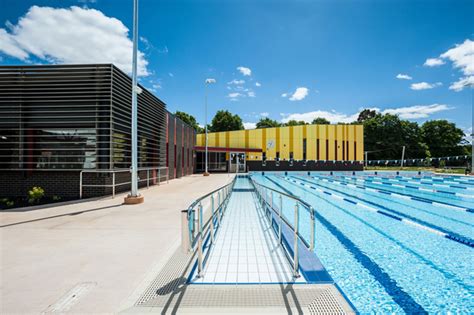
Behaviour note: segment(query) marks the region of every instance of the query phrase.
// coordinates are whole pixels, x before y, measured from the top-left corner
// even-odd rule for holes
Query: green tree
[[[203,132],[203,128],[200,127],[197,122],[194,116],[191,115],[187,113],[180,111],[176,111],[175,114],[176,117],[180,119],[187,124],[193,128],[199,133],[201,133]]]
[[[257,129],[266,128],[276,127],[280,127],[281,125],[278,121],[270,119],[271,118],[266,117],[264,118],[262,118],[257,122],[256,127]]]
[[[314,119],[313,118],[312,124],[317,124],[324,125],[331,124],[329,123],[331,122],[326,119],[322,117],[318,117]]]
[[[235,115],[226,110],[219,110],[215,115],[212,120],[211,125],[208,127],[211,132],[229,131],[236,130],[243,130],[244,128],[242,120],[239,116],[235,114]]]
[[[299,120],[301,121],[292,120],[288,121],[285,125],[286,126],[293,126],[306,125],[306,122],[301,120]]]
[[[358,123],[361,123],[369,119],[374,118],[377,114],[376,110],[366,109],[365,109],[360,112],[358,117],[357,120]]]
[[[369,151],[369,159],[401,159],[402,146],[406,146],[405,158],[425,158],[427,155],[427,147],[422,141],[421,131],[417,123],[401,120],[398,116],[389,114],[383,115],[378,113],[374,116],[363,121],[364,127],[364,146],[366,151]]]
[[[427,121],[421,126],[422,137],[424,142],[428,147],[432,157],[439,157],[468,154],[463,142],[464,132],[459,128],[457,128],[455,124],[445,120],[433,120]]]

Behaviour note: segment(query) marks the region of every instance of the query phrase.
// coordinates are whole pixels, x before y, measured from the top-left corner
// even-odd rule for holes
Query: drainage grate
[[[184,254],[179,248],[169,260],[158,275],[153,281],[144,293],[134,305],[138,306],[158,296],[166,296],[178,291],[186,283],[189,266],[192,261],[192,254]]]
[[[307,306],[310,314],[346,314],[346,313],[337,300],[334,295],[330,290],[321,290],[320,294],[316,295],[313,301]]]

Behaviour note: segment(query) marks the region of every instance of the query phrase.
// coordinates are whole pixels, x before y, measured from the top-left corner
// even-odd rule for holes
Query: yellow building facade
[[[352,163],[364,160],[363,125],[344,125],[306,125],[232,131],[208,133],[208,142],[209,152],[225,152],[225,160],[231,158],[230,154],[238,152],[245,153],[246,164],[252,165],[254,161],[266,162],[275,161],[279,162],[288,161],[315,161],[336,163],[334,162],[348,162]],[[196,152],[202,151],[205,145],[205,134],[198,134]]]

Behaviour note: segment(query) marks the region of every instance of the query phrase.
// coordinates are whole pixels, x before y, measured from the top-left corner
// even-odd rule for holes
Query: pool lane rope
[[[406,194],[399,192],[395,192],[388,190],[368,187],[342,182],[344,180],[334,180],[327,177],[314,176],[310,176],[311,178],[340,185],[344,185],[350,187],[363,189],[368,191],[377,192],[403,199],[407,199],[422,202],[455,210],[467,212],[474,213],[474,209],[450,204],[445,202],[437,201],[422,197],[414,196]],[[361,181],[360,179],[356,181]]]
[[[380,184],[387,185],[395,187],[413,189],[429,192],[434,192],[452,195],[465,198],[474,198],[474,194],[470,195],[460,193],[441,190],[433,189],[428,189],[420,187],[412,186],[413,185],[398,184],[398,183],[402,182],[413,183],[411,184],[421,185],[421,183],[414,182],[404,181],[388,178],[376,178],[381,180],[374,180],[376,179],[371,177],[359,176],[351,177],[344,175],[335,175],[335,177],[344,178],[361,182],[368,182],[380,185]],[[397,184],[391,183],[387,181],[397,181]]]
[[[303,181],[307,181],[303,179],[298,181],[287,176],[283,178],[290,182],[325,194],[337,199],[353,204],[370,211],[375,212],[395,220],[402,222],[406,224],[432,233],[446,238],[471,247],[474,247],[474,241],[470,239],[445,230],[434,225],[412,217],[404,215],[398,212],[376,204],[374,205],[385,209],[388,211],[379,210],[363,203],[355,201],[333,193],[305,183]],[[371,202],[364,201],[370,204]]]
[[[359,176],[351,177],[343,175],[340,176],[336,175],[333,177],[343,178],[354,181],[363,182],[367,182],[380,185],[380,184],[387,185],[400,188],[404,188],[413,189],[421,191],[441,193],[460,197],[467,198],[474,198],[474,194],[470,195],[460,193],[441,190],[433,189],[428,189],[420,187],[412,186],[413,185],[397,184],[400,182],[399,180],[384,178],[380,178],[379,177],[380,181],[373,179],[369,177],[365,178]],[[387,181],[397,181],[398,183],[392,183]],[[420,185],[420,183],[416,183],[414,184]]]

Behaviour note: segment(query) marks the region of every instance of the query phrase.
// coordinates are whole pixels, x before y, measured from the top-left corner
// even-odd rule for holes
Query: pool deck
[[[181,210],[186,208],[196,198],[227,183],[234,175],[214,174],[209,177],[194,175],[173,180],[166,184],[139,191],[145,196],[145,204],[133,206],[122,205],[124,195],[117,195],[115,199],[107,198],[35,210],[0,212],[0,278],[1,282],[0,303],[0,313],[31,313],[54,312],[91,313],[117,313],[132,306],[152,279],[179,247],[181,232]]]

